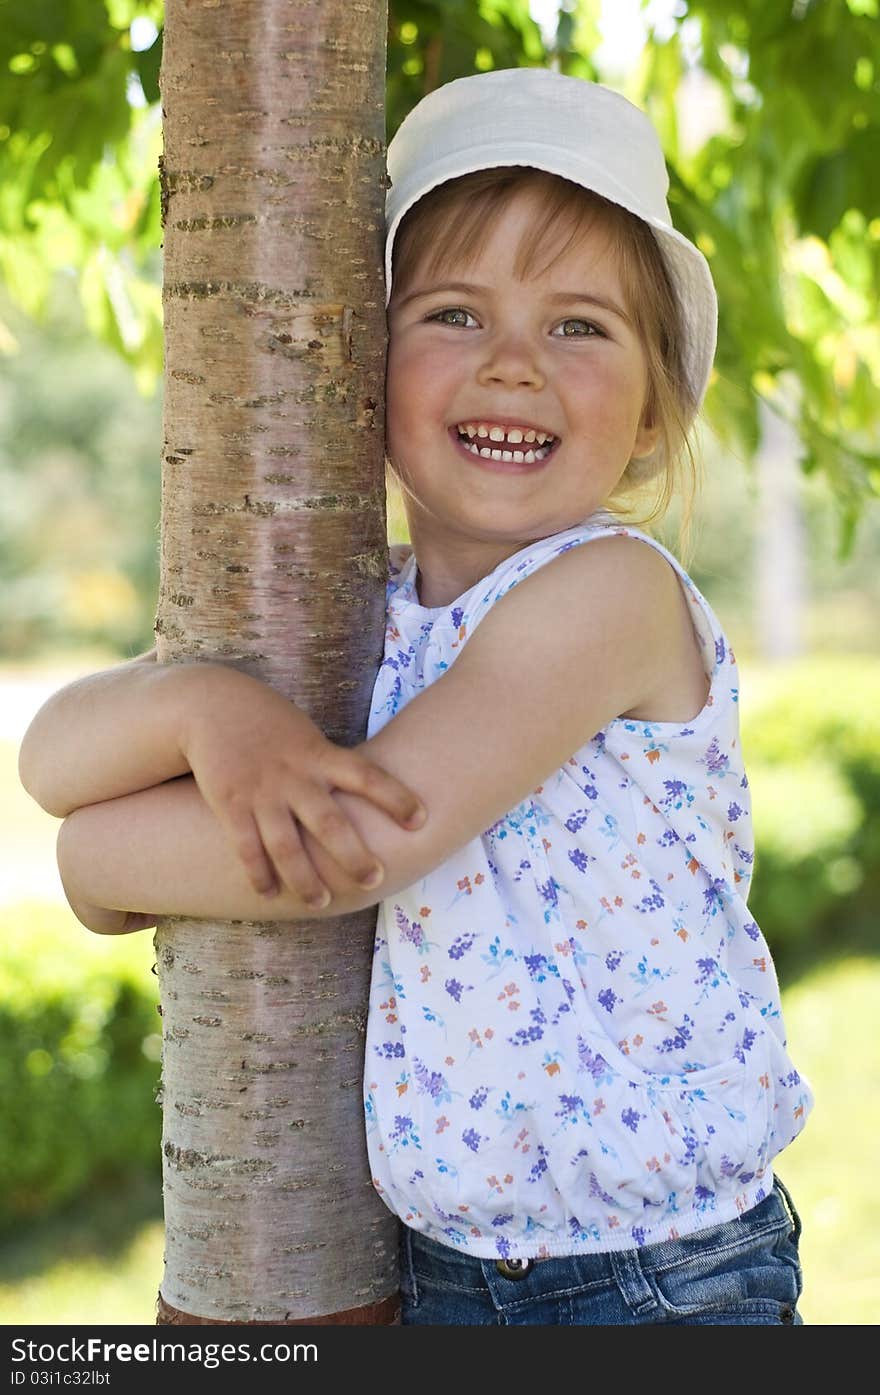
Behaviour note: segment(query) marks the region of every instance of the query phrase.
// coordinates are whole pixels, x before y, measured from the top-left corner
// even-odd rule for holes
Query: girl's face
[[[642,421],[647,390],[646,357],[628,312],[614,255],[598,225],[539,277],[523,281],[514,276],[515,251],[537,208],[534,190],[519,192],[495,226],[480,258],[431,279],[421,263],[389,305],[390,340],[387,373],[387,452],[407,487],[405,501],[415,548],[429,541],[441,547],[470,542],[512,547],[559,532],[582,521],[608,498],[632,457],[650,453],[658,433]]]

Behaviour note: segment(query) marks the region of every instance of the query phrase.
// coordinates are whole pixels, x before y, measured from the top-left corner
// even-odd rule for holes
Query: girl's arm
[[[25,735],[19,759],[22,784],[47,811],[59,817],[193,774],[229,843],[229,850],[242,859],[255,891],[270,896],[278,886],[260,834],[284,848],[286,873],[300,893],[314,901],[330,898],[302,845],[295,820],[299,818],[354,881],[373,886],[382,873],[374,855],[332,799],[333,789],[356,791],[407,829],[425,817],[415,796],[361,751],[332,744],[306,714],[265,683],[227,665],[201,662],[158,665],[153,652],[112,670],[86,677],[55,694],[40,710]]]
[[[493,607],[449,670],[394,717],[362,750],[423,798],[429,817],[420,831],[404,833],[357,795],[338,793],[333,797],[384,865],[385,879],[373,892],[357,887],[307,833],[304,846],[334,898],[322,915],[336,915],[363,908],[420,879],[518,804],[614,716],[643,710],[671,720],[689,720],[705,701],[706,677],[680,711],[668,710],[670,690],[679,690],[682,669],[703,671],[681,587],[672,568],[653,548],[622,536],[570,550],[518,585]],[[270,903],[254,892],[193,782],[186,780],[76,812],[64,825],[59,842],[59,862],[72,902],[131,912],[249,920],[315,918],[316,912],[286,886]],[[281,855],[275,864],[282,882],[287,878]]]
[[[155,649],[106,671],[86,676],[60,689],[45,702],[27,728],[19,753],[19,777],[24,788],[50,815],[63,818],[76,808],[141,789],[187,773],[189,768],[180,746],[181,666],[158,665]]]

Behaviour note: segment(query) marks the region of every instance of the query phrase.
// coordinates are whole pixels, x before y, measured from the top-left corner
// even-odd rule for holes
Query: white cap
[[[619,93],[594,83],[541,68],[518,68],[492,71],[455,80],[431,92],[408,114],[389,145],[387,161],[391,184],[386,197],[386,304],[391,294],[393,240],[403,217],[416,202],[436,186],[475,171],[493,167],[528,166],[568,179],[627,209],[650,226],[657,239],[679,302],[685,336],[684,368],[694,403],[700,406],[710,376],[717,334],[717,301],[709,267],[701,252],[673,227],[666,201],[669,179],[659,139],[648,117]]]

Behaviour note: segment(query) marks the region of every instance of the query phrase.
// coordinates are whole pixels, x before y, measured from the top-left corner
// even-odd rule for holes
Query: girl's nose
[[[524,386],[539,389],[545,385],[545,376],[533,347],[525,340],[508,335],[497,335],[487,346],[477,374],[480,385]]]

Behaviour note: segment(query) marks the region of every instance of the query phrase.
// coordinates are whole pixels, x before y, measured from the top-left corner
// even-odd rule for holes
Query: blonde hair
[[[565,178],[529,167],[498,167],[477,171],[442,184],[421,198],[404,217],[395,237],[392,264],[392,298],[406,290],[418,265],[431,276],[445,274],[453,264],[475,262],[488,242],[493,223],[520,192],[535,190],[541,195],[541,210],[519,243],[514,268],[515,276],[540,275],[596,227],[604,233],[616,257],[624,294],[646,357],[648,385],[644,420],[658,428],[657,444],[649,456],[632,459],[606,506],[627,522],[649,525],[662,519],[676,495],[682,502],[679,548],[685,551],[698,482],[697,466],[687,433],[696,411],[683,368],[683,325],[679,304],[657,240],[646,222],[617,205]],[[551,252],[540,266],[540,250],[549,246]],[[561,240],[559,231],[568,228],[568,235]]]

